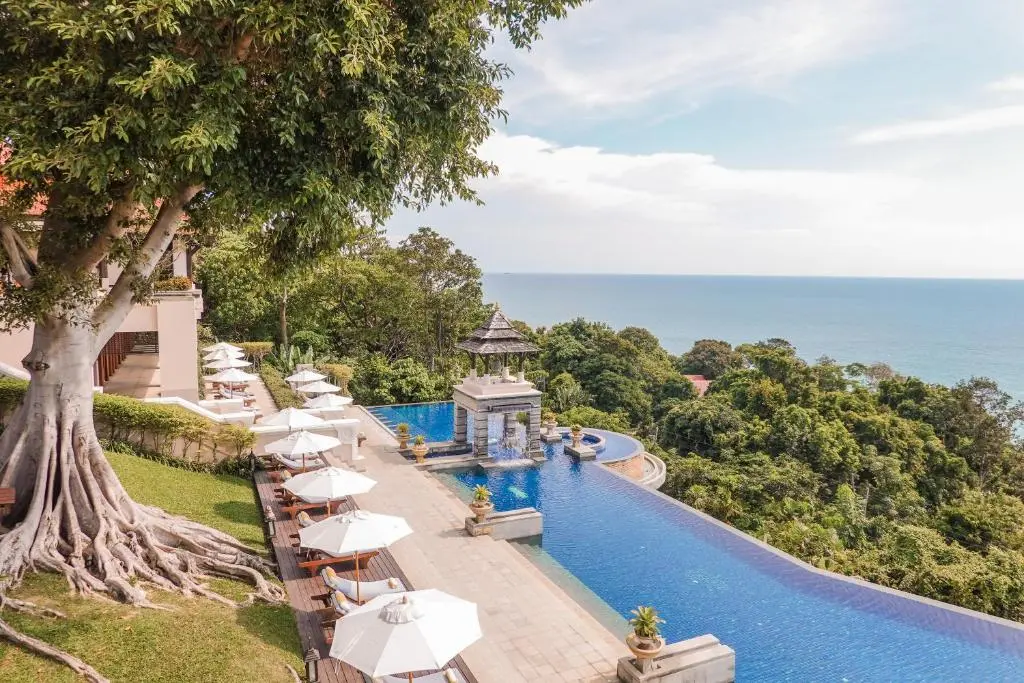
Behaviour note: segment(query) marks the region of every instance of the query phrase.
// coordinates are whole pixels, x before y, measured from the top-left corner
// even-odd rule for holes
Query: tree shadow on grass
[[[298,656],[303,654],[295,619],[290,606],[286,603],[275,605],[256,603],[236,610],[236,621],[243,628],[269,645]]]
[[[214,504],[212,508],[217,515],[225,520],[241,524],[253,525],[259,527],[262,521],[256,507],[251,502],[235,501],[222,501]]]

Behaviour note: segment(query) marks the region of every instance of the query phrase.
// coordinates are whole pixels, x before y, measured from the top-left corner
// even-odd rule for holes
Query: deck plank
[[[254,477],[261,508],[270,507],[275,516],[276,532],[271,544],[296,622],[303,653],[310,648],[316,649],[321,655],[320,680],[326,683],[365,683],[367,679],[356,668],[329,657],[329,649],[317,610],[323,608],[323,604],[314,600],[314,596],[327,592],[319,575],[310,577],[306,570],[298,566],[298,555],[290,535],[298,533],[299,524],[284,512],[273,490],[280,485],[271,481],[268,472],[259,469]],[[394,577],[400,579],[410,590],[414,588],[389,551],[384,550],[368,562],[365,570],[360,570],[360,580],[371,581]],[[469,683],[479,683],[459,656],[449,664],[458,669]],[[338,512],[345,512],[357,508],[348,498],[339,507]],[[354,579],[354,571],[338,571],[339,575]],[[323,515],[314,515],[318,520]]]

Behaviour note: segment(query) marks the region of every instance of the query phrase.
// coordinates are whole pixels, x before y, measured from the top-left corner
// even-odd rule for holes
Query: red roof
[[[684,377],[690,381],[696,387],[699,396],[703,396],[707,391],[712,381],[707,379],[702,375],[684,375]]]
[[[40,195],[27,213],[32,216],[41,216],[46,208],[45,202]],[[0,195],[9,192],[14,192],[17,188],[17,184],[9,182],[0,174]],[[2,166],[10,156],[10,149],[4,145],[0,145],[0,166]]]

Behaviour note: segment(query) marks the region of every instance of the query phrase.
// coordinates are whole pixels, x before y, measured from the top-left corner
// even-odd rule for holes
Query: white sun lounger
[[[384,594],[403,592],[407,590],[400,580],[396,578],[390,578],[385,580],[359,582],[359,598],[363,603]],[[325,567],[321,572],[321,577],[329,590],[340,591],[351,600],[356,600],[357,593],[355,581],[341,577],[330,567]]]

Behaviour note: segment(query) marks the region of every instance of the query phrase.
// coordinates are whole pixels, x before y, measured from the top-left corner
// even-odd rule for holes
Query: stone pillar
[[[531,401],[531,407],[529,413],[530,418],[527,433],[527,451],[530,453],[537,453],[542,452],[542,448],[540,436],[541,420],[541,400],[539,397]]]
[[[467,433],[468,411],[457,403],[455,407],[454,430],[454,442],[462,444],[467,443]]]
[[[474,413],[473,441],[474,453],[478,456],[488,456],[488,440],[489,436],[488,429],[488,424],[489,412],[481,412]]]

